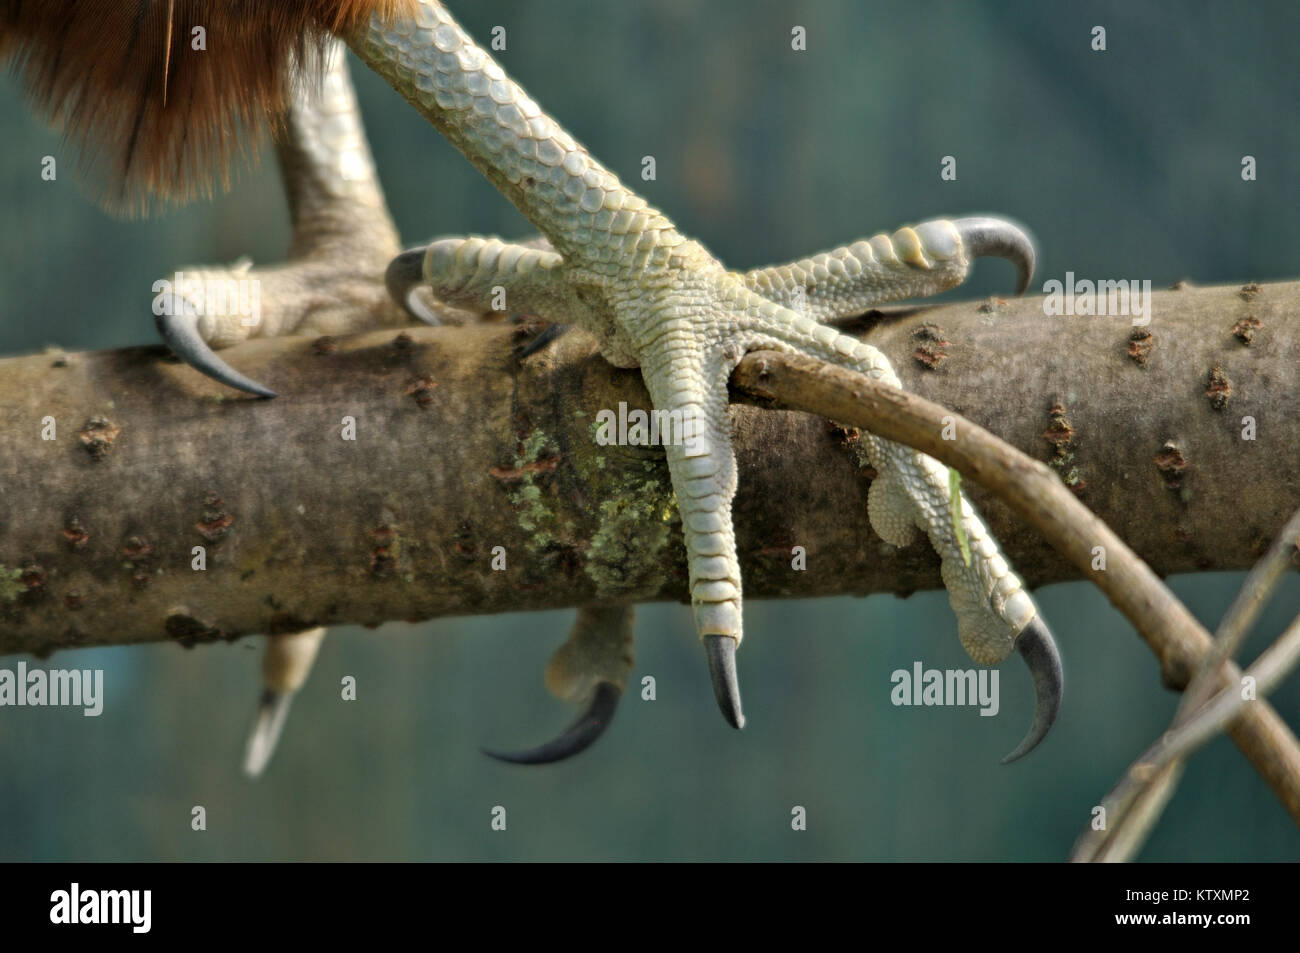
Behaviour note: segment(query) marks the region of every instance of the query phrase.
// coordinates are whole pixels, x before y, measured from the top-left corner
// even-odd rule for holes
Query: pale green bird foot
[[[618,317],[607,302],[572,283],[563,255],[551,249],[481,237],[449,238],[400,254],[388,267],[387,284],[397,300],[407,301],[420,285],[451,306],[483,311],[489,298],[508,302],[511,309],[570,317],[578,327],[594,327],[608,333],[606,354],[622,365],[640,365],[656,409],[677,411],[690,427],[680,444],[665,447],[681,512],[690,565],[692,599],[718,705],[728,722],[739,729],[744,721],[734,655],[741,636],[741,585],[729,510],[736,483],[726,404],[727,379],[745,351],[768,347],[802,353],[898,384],[881,352],[808,317],[808,311],[828,320],[855,315],[883,302],[934,293],[959,284],[976,256],[1005,257],[1017,267],[1019,291],[1026,287],[1033,270],[1033,243],[1015,226],[991,217],[932,221],[791,263],[734,275],[709,258],[703,264],[711,299],[698,307],[705,320],[670,319],[637,355],[618,338]],[[907,545],[919,527],[928,533],[941,555],[964,643],[977,661],[1000,661],[1015,643],[1033,672],[1038,702],[1033,727],[1010,759],[1026,754],[1048,731],[1060,706],[1060,662],[1045,626],[968,502],[962,519],[974,560],[968,568],[951,527],[946,468],[918,453],[866,435],[862,462],[879,470],[870,500],[873,526],[890,543]]]
[[[385,25],[375,21],[348,40],[355,52],[449,139],[550,240],[550,251],[479,238],[439,240],[419,255],[408,253],[388,276],[401,298],[418,279],[444,302],[481,301],[489,290],[507,309],[562,317],[592,334],[603,357],[619,367],[639,367],[656,410],[678,417],[683,430],[665,449],[687,548],[691,601],[720,707],[732,725],[744,723],[733,655],[742,637],[741,580],[730,513],[737,480],[728,413],[727,380],[745,352],[766,347],[797,352],[899,385],[887,359],[877,349],[815,321],[878,301],[932,294],[961,283],[974,257],[990,254],[1013,259],[1026,286],[1033,262],[1032,243],[1010,223],[988,218],[928,222],[788,265],[744,274],[729,272],[699,243],[680,234],[670,220],[621,183],[533,101],[435,0],[421,0],[414,18]],[[901,546],[922,529],[938,552],[964,647],[979,664],[996,664],[1017,647],[1034,673],[1038,702],[1033,728],[1013,756],[1020,756],[1043,737],[1058,708],[1062,681],[1056,649],[1036,607],[967,500],[950,503],[947,467],[915,451],[864,433],[859,450],[879,475],[869,497],[872,527],[888,542]],[[967,545],[958,544],[957,518]]]

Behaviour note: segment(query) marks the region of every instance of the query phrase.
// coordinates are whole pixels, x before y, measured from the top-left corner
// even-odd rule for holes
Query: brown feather
[[[299,67],[330,33],[344,35],[362,25],[373,14],[390,17],[412,12],[414,0],[0,0],[0,57],[22,75],[35,109],[83,148],[84,165],[105,206],[122,214],[144,211],[157,200],[180,202],[228,186],[230,168],[235,159],[255,159],[254,139],[262,116],[279,121]],[[206,49],[196,50],[195,30],[201,26]]]

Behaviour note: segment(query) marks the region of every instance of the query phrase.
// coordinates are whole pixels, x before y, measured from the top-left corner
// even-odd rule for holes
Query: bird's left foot
[[[582,291],[564,257],[554,250],[477,237],[444,239],[405,253],[389,266],[389,286],[403,302],[419,283],[451,306],[482,310],[489,295],[502,296],[512,310],[564,316],[578,326],[595,330],[604,355],[620,366],[640,366],[656,410],[678,411],[690,422],[686,440],[665,446],[687,543],[693,605],[718,705],[728,723],[739,729],[744,722],[734,655],[741,639],[741,586],[730,515],[736,480],[726,405],[728,377],[745,352],[766,347],[801,353],[899,386],[889,361],[876,349],[821,322],[859,314],[883,302],[930,295],[960,284],[975,257],[1004,257],[1016,265],[1018,292],[1026,289],[1035,263],[1032,242],[1018,227],[997,218],[928,221],[798,261],[739,274],[726,272],[692,241],[674,251],[707,277],[675,291],[676,310],[701,314],[700,320],[651,318],[642,342],[628,339],[616,307],[590,289]],[[869,509],[872,525],[886,541],[903,546],[924,531],[939,554],[963,643],[976,662],[998,663],[1016,647],[1029,665],[1036,689],[1037,710],[1028,736],[1006,760],[1022,757],[1047,734],[1059,708],[1062,686],[1059,658],[1047,627],[969,501],[962,497],[960,515],[953,516],[947,468],[917,451],[865,434],[859,446],[863,464],[876,468]],[[959,519],[970,555],[963,554],[953,520]]]

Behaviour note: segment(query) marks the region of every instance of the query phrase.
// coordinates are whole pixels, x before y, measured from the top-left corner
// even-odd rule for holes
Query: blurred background
[[[486,760],[478,746],[522,747],[552,736],[573,714],[546,693],[540,673],[572,621],[564,611],[334,630],[291,716],[279,752],[262,781],[247,783],[238,768],[259,685],[260,639],[187,651],[171,645],[58,654],[43,665],[105,669],[105,712],[0,708],[0,860],[671,860],[1062,860],[1095,805],[1133,758],[1167,725],[1176,704],[1135,632],[1088,584],[1067,584],[1037,592],[1065,655],[1069,691],[1056,731],[1028,760],[1004,768],[997,760],[1019,740],[1033,707],[1028,680],[1014,658],[1004,670],[1001,716],[981,719],[975,709],[892,707],[890,672],[911,667],[968,668],[945,593],[748,604],[740,664],[749,726],[736,734],[718,716],[688,608],[664,604],[639,609],[636,680],[656,677],[657,701],[628,697],[607,735],[586,755],[560,766],[524,770]],[[504,68],[602,160],[735,269],[785,260],[934,215],[997,212],[1026,222],[1040,243],[1040,277],[1149,278],[1157,288],[1183,278],[1202,284],[1300,278],[1300,69],[1294,52],[1300,9],[1289,0],[1233,6],[1207,2],[902,2],[637,0],[633,3],[498,0],[450,5],[479,42],[505,26]],[[17,82],[3,78],[0,98],[0,355],[42,348],[95,349],[154,343],[150,283],[184,264],[281,259],[289,234],[280,186],[270,153],[228,195],[147,221],[114,221],[78,191],[72,154],[27,114]],[[381,178],[406,243],[455,232],[529,234],[528,223],[394,93],[355,60],[352,65]],[[1295,860],[1300,835],[1234,745],[1220,738],[1197,756],[1142,857],[1151,860]],[[1171,587],[1211,629],[1232,600],[1240,574],[1172,578]],[[1291,574],[1242,655],[1250,660],[1300,611],[1300,580]],[[1010,291],[1011,267],[984,263],[958,297]],[[1300,679],[1293,677],[1273,699],[1284,719],[1300,730]],[[41,156],[59,156],[59,180],[40,180]],[[657,158],[657,182],[639,181],[643,155]],[[340,701],[340,678],[356,676],[358,700]],[[1241,181],[1242,156],[1257,157],[1258,182]],[[207,832],[190,830],[191,806],[207,808]],[[793,25],[807,27],[808,51],[790,50]],[[957,181],[940,181],[940,159],[957,157]],[[793,806],[807,808],[807,831],[790,830]],[[506,832],[488,826],[495,805],[508,809]],[[1106,52],[1091,51],[1093,26],[1106,27]]]

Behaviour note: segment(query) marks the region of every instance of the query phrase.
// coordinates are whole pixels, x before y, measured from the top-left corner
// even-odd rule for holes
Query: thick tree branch
[[[555,353],[521,366],[512,356],[508,327],[371,334],[347,341],[261,340],[238,351],[242,362],[291,398],[268,403],[226,399],[184,367],[162,363],[155,350],[9,360],[0,416],[6,447],[0,515],[0,652],[171,638],[186,643],[322,624],[676,596],[685,581],[665,468],[654,451],[604,446],[594,439],[594,410],[647,404],[636,375],[613,371],[574,335]],[[1280,321],[1299,286],[1166,292],[1154,301],[1155,334],[1114,319],[1045,320],[1040,301],[950,306],[871,325],[871,341],[903,360],[903,379],[1047,454],[1064,481],[1101,511],[1090,515],[1048,469],[958,419],[953,440],[937,405],[798,358],[751,354],[732,378],[746,398],[798,406],[917,445],[990,487],[1110,594],[1148,640],[1170,685],[1182,686],[1209,645],[1208,634],[1104,524],[1129,515],[1128,536],[1152,552],[1155,569],[1234,568],[1251,562],[1296,496],[1294,388],[1295,332]],[[932,557],[918,548],[869,554],[860,479],[837,444],[850,438],[814,418],[741,410],[736,413],[743,488],[735,509],[751,597],[934,585]],[[1234,721],[1231,732],[1295,818],[1300,819],[1300,748],[1271,708],[1260,702]],[[1030,583],[1069,576],[992,507],[990,523]],[[792,546],[806,547],[817,570],[791,571],[788,560]],[[1245,485],[1261,490],[1248,500],[1223,490]],[[1000,420],[989,409],[1009,406],[1020,411]],[[1048,422],[1036,436],[1035,406]],[[1123,485],[1122,506],[1105,513]]]
[[[305,626],[570,606],[604,600],[682,599],[686,576],[663,457],[654,450],[600,446],[592,439],[596,410],[648,406],[637,373],[612,369],[576,334],[522,365],[512,357],[512,328],[470,327],[380,332],[330,343],[300,338],[253,341],[227,353],[233,363],[283,394],[275,401],[244,400],[149,348],[69,356],[65,363],[44,355],[0,361],[0,653],[173,638],[190,642]],[[1300,303],[1300,284],[1207,289],[1156,294],[1151,338],[1132,343],[1128,318],[1045,318],[1039,298],[980,306],[966,302],[870,323],[869,340],[893,356],[907,386],[965,414],[1040,459],[1057,459],[1085,503],[1159,573],[1250,567],[1300,497],[1297,359],[1300,328],[1282,319]],[[816,417],[736,408],[741,487],[736,506],[738,539],[749,597],[904,591],[939,586],[936,560],[924,545],[888,552],[867,527],[864,481],[842,446],[844,435]],[[1079,577],[1078,571],[977,486],[967,484],[1011,558],[1031,584]],[[1194,651],[1161,654],[1167,678],[1179,684]],[[1232,331],[1248,317],[1258,322],[1248,347]],[[808,571],[791,570],[791,547],[808,550]],[[1241,440],[1245,415],[1255,417],[1258,440]],[[204,547],[206,570],[194,570],[194,547]],[[506,570],[491,568],[497,546],[504,547]],[[45,418],[53,418],[55,440],[41,439]]]

